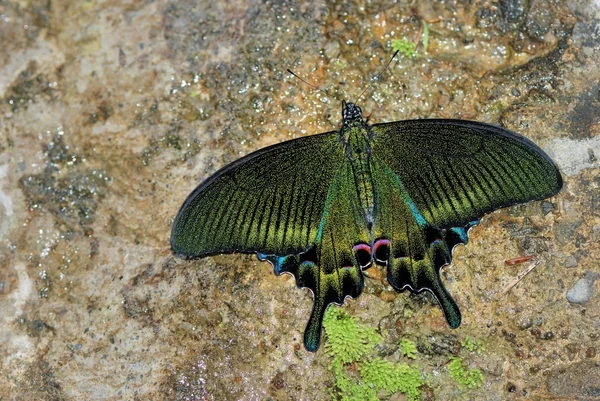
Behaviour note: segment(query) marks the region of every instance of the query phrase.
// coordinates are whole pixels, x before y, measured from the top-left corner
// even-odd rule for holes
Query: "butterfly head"
[[[353,103],[343,101],[342,104],[343,109],[342,110],[342,117],[344,122],[356,121],[357,120],[362,120],[362,109]]]

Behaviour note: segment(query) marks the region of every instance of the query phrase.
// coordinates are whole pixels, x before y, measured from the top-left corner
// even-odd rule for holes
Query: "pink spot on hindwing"
[[[375,261],[379,264],[387,264],[389,256],[390,248],[390,241],[384,238],[376,241],[373,246],[373,252]]]
[[[368,244],[362,243],[354,245],[353,250],[354,250],[356,259],[361,269],[367,268],[372,264],[371,248]]]

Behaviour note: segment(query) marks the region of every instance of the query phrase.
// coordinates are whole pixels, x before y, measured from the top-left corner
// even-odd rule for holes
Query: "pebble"
[[[570,255],[565,261],[565,267],[567,268],[571,268],[576,267],[578,263],[576,258],[574,257],[576,256]]]
[[[592,239],[596,241],[599,241],[600,239],[600,224],[597,224],[592,227]]]
[[[594,281],[599,278],[600,275],[596,272],[587,272],[585,276],[577,281],[574,286],[570,288],[567,292],[566,296],[568,301],[575,304],[583,304],[589,301],[594,294]]]

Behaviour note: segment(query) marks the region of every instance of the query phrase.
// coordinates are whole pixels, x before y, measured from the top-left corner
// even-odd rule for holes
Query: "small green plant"
[[[323,322],[326,336],[325,353],[333,359],[330,367],[335,379],[335,386],[330,391],[333,400],[348,401],[378,401],[377,394],[383,390],[392,393],[400,392],[406,394],[411,401],[418,400],[420,396],[419,388],[423,383],[421,372],[405,363],[393,363],[373,355],[373,350],[376,344],[382,341],[382,337],[374,329],[358,324],[354,318],[339,308],[331,307],[326,312]]]
[[[415,58],[417,55],[417,47],[419,42],[421,42],[423,49],[423,53],[427,53],[427,51],[429,40],[429,28],[427,22],[423,19],[421,19],[422,27],[418,36],[415,40],[415,42],[410,41],[406,39],[392,39],[391,44],[392,49],[402,54],[408,58]]]
[[[471,352],[475,352],[479,355],[481,355],[484,350],[483,344],[482,344],[480,340],[471,338],[471,337],[467,335],[461,342],[462,347],[466,349]]]
[[[416,51],[416,43],[409,41],[405,39],[392,39],[391,44],[392,49],[399,52],[408,58],[415,58],[417,54]]]
[[[451,376],[462,388],[478,388],[482,386],[483,382],[483,375],[479,369],[469,369],[466,367],[462,358],[453,357],[448,367]]]
[[[400,350],[402,355],[405,356],[410,359],[416,359],[416,355],[417,351],[416,344],[412,341],[408,339],[402,339],[400,342]]]
[[[368,384],[375,389],[384,389],[391,393],[400,392],[406,394],[409,400],[418,400],[420,395],[419,387],[422,383],[421,372],[417,369],[403,363],[396,364],[379,358],[374,359],[363,363],[359,365],[362,381]]]
[[[423,19],[421,20],[422,24],[423,32],[422,34],[421,41],[423,45],[423,52],[425,53],[427,52],[429,37],[429,28],[427,22]]]
[[[365,327],[356,323],[355,319],[351,316],[345,313],[341,308],[331,307],[327,309],[323,322],[327,339],[325,346],[325,353],[339,362],[343,364],[349,364],[362,358],[373,349],[376,344],[382,341],[381,336],[372,328]]]

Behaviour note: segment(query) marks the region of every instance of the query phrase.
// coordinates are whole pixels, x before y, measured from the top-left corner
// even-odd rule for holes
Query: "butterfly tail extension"
[[[314,302],[312,311],[304,333],[304,345],[308,351],[314,352],[320,347],[323,317],[328,306],[333,303],[341,305],[347,296],[357,298],[362,292],[364,283],[362,274],[355,259],[349,259],[352,254],[348,253],[349,265],[338,269],[332,268],[328,261],[328,255],[323,255],[322,263],[318,262],[319,258],[315,247],[311,247],[308,251],[295,255],[280,256],[257,253],[259,260],[268,261],[273,265],[275,274],[289,273],[295,276],[298,287],[311,289],[314,297]]]
[[[446,319],[450,327],[455,328],[459,327],[461,322],[461,313],[456,303],[444,286],[440,276],[440,269],[452,261],[452,249],[459,244],[466,244],[468,240],[468,230],[478,222],[474,221],[462,227],[447,229],[439,229],[429,226],[424,229],[423,241],[415,241],[410,245],[413,249],[409,251],[405,257],[395,257],[391,253],[388,262],[388,281],[398,291],[408,288],[415,292],[426,290],[430,291],[437,299],[444,313]]]
[[[309,261],[300,262],[300,255],[289,255],[285,256],[269,255],[257,253],[258,260],[270,262],[273,266],[275,275],[280,275],[284,273],[291,273],[296,279],[296,283],[298,287],[306,287],[311,289],[315,295],[313,307],[310,318],[304,333],[304,344],[306,349],[311,352],[315,352],[320,347],[320,339],[322,328],[322,322],[324,314],[328,305],[324,305],[324,300],[317,296],[316,285],[318,281],[314,273],[318,273],[318,269],[314,263]]]
[[[320,345],[321,340],[322,324],[325,312],[330,303],[326,303],[322,297],[317,296],[317,293],[315,292],[312,312],[306,326],[304,333],[304,344],[306,349],[310,352],[316,352]]]
[[[298,282],[301,287],[310,288],[314,295],[314,303],[312,311],[304,333],[304,343],[307,350],[313,352],[319,348],[324,314],[330,304],[342,305],[346,297],[357,298],[362,292],[364,283],[362,274],[359,267],[356,265],[335,269],[320,268],[317,264],[307,261],[301,263],[298,270]]]

